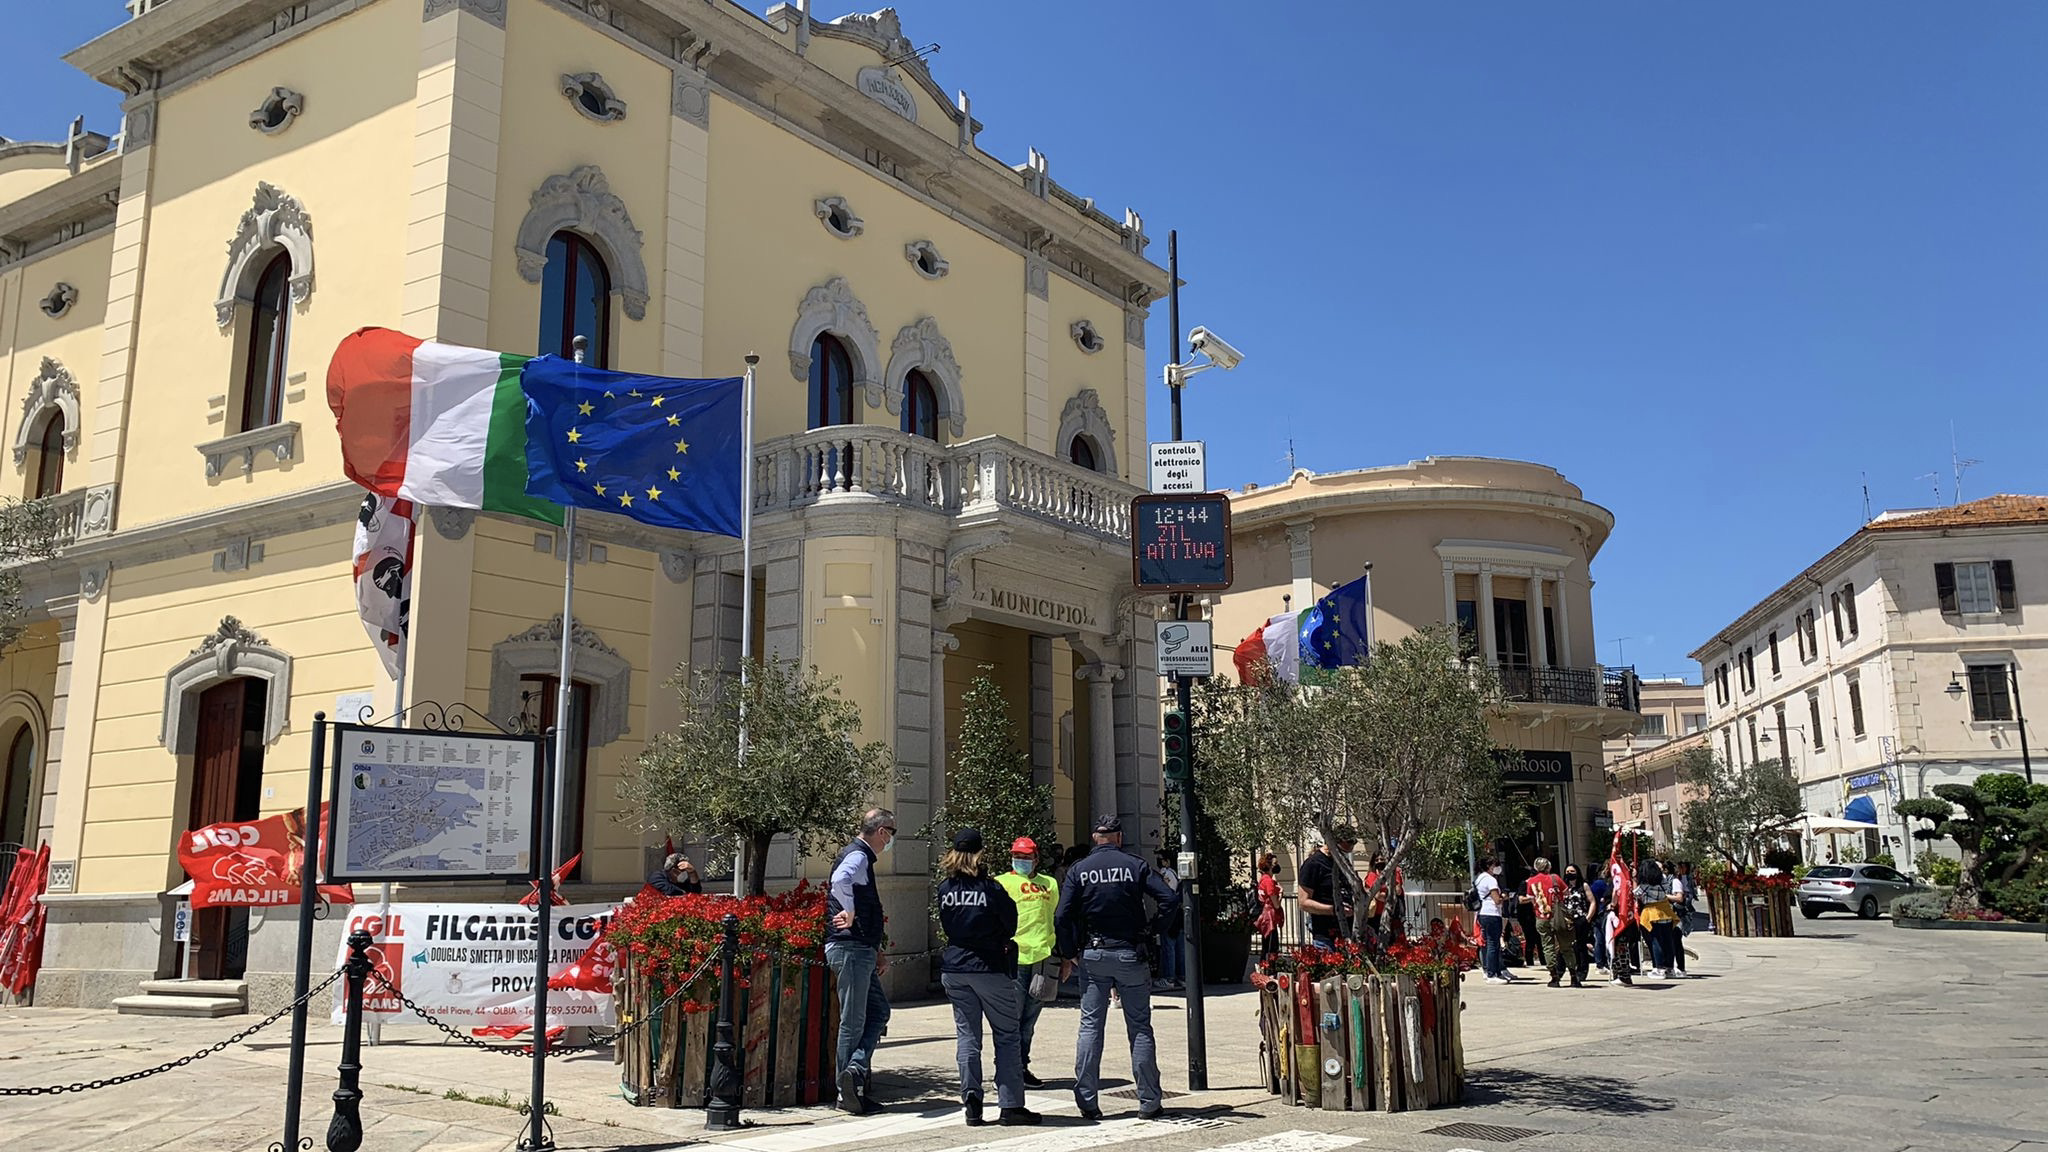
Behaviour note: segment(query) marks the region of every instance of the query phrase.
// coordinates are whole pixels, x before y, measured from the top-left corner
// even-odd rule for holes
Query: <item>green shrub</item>
[[[1772,848],[1765,851],[1762,857],[1763,867],[1769,867],[1788,872],[1800,864],[1799,856],[1795,850],[1780,848]]]
[[[1984,906],[1997,910],[2010,919],[2039,923],[2043,914],[2043,899],[2048,897],[2048,884],[2019,878],[2007,881],[1998,881],[1986,886],[1981,897]]]
[[[1868,862],[1897,870],[1897,865],[1894,855],[1889,852],[1881,852],[1872,856]]]
[[[1946,888],[1952,888],[1961,880],[1961,865],[1958,860],[1930,851],[1922,851],[1916,860],[1917,872],[1932,884]]]
[[[1928,892],[1915,892],[1902,895],[1893,900],[1890,906],[1893,918],[1941,919],[1946,916],[1950,894],[1945,890]]]

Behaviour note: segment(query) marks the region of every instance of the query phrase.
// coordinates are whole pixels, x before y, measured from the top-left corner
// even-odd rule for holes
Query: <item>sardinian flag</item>
[[[404,662],[404,643],[409,624],[415,518],[414,502],[366,493],[359,512],[355,534],[353,572],[360,615],[383,660],[387,672],[395,681]]]

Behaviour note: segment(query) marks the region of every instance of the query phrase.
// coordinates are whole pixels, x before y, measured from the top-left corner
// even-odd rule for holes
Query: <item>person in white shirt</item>
[[[1491,857],[1481,859],[1479,873],[1475,876],[1474,889],[1478,898],[1477,917],[1483,940],[1482,967],[1487,983],[1508,984],[1513,978],[1507,973],[1502,956],[1502,943],[1507,895],[1499,879],[1503,869],[1500,862]]]

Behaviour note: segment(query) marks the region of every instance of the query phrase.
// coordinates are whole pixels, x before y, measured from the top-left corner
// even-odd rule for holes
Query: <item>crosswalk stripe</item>
[[[717,1143],[718,1148],[742,1150],[746,1152],[801,1152],[855,1143],[884,1143],[950,1126],[965,1128],[960,1104],[948,1104],[942,1108],[930,1109],[918,1113],[845,1120],[822,1126],[806,1124],[779,1131]],[[1043,1113],[1074,1107],[1071,1096],[1026,1096],[1026,1106]]]
[[[1206,1152],[1331,1152],[1363,1143],[1363,1138],[1304,1130],[1291,1130],[1212,1148]]]
[[[942,1152],[1081,1152],[1158,1135],[1163,1131],[1162,1127],[1134,1118],[1102,1122],[1085,1126],[1044,1129],[1028,1134],[947,1148]]]

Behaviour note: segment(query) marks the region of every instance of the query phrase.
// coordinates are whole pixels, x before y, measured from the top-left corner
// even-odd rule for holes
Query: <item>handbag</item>
[[[1058,1000],[1061,986],[1058,971],[1058,961],[1051,959],[1047,959],[1032,966],[1033,972],[1029,985],[1030,994],[1035,999],[1042,1002],[1054,1002]]]

